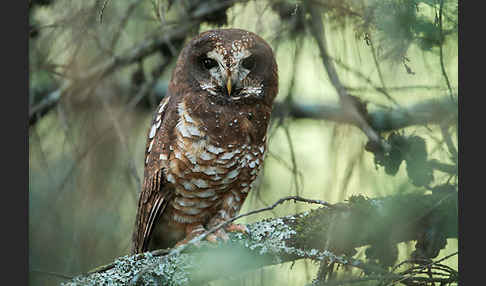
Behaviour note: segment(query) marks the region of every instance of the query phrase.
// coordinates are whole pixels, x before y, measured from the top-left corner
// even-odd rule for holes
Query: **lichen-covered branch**
[[[179,253],[172,255],[163,251],[120,257],[114,263],[86,275],[79,276],[63,285],[110,285],[114,284],[133,285],[200,285],[206,282],[236,275],[266,266],[305,258],[317,261],[330,261],[363,269],[368,273],[384,274],[379,267],[374,268],[352,257],[355,247],[417,240],[416,252],[420,248],[422,255],[431,254],[426,259],[434,258],[445,243],[431,243],[431,241],[442,241],[448,238],[457,238],[457,192],[438,192],[430,194],[410,194],[371,199],[360,196],[351,197],[348,202],[328,207],[323,207],[295,215],[263,220],[249,225],[250,234],[232,233],[228,242],[216,244],[202,242],[197,246],[191,245]]]

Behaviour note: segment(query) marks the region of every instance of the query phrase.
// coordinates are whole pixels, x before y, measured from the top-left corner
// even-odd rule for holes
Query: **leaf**
[[[431,183],[433,179],[433,170],[427,162],[427,157],[426,144],[424,139],[418,136],[413,136],[408,139],[409,145],[409,149],[406,158],[407,168],[406,166],[407,173],[413,184],[417,186],[425,186]]]

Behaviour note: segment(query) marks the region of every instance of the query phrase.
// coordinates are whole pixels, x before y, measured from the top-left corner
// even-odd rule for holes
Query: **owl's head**
[[[237,103],[248,104],[259,102],[271,105],[276,95],[278,87],[277,65],[271,47],[259,36],[251,32],[239,29],[219,29],[204,32],[193,39],[185,46],[179,57],[173,78],[184,79],[185,83],[190,83],[190,88],[201,92],[207,95],[211,101],[220,104],[226,104]]]

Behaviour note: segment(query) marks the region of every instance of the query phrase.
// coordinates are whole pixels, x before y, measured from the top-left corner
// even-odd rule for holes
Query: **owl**
[[[138,253],[154,249],[171,247],[185,243],[209,229],[237,215],[261,168],[266,148],[267,132],[273,102],[278,90],[277,64],[270,46],[259,35],[240,29],[217,29],[201,33],[186,44],[179,56],[168,87],[168,92],[156,109],[148,133],[144,164],[144,179],[139,199],[133,239],[133,252]],[[226,228],[221,229],[206,238],[210,241],[226,240],[228,231],[245,231],[245,226],[230,223]]]

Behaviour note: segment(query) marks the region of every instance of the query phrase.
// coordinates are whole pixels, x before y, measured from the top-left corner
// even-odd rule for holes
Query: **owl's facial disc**
[[[229,53],[226,49],[216,48],[206,54],[206,57],[202,59],[204,68],[209,72],[210,79],[210,83],[201,83],[201,87],[213,95],[219,95],[233,101],[250,97],[261,97],[263,94],[263,87],[260,81],[250,79],[249,75],[255,66],[255,57],[246,49],[233,50]]]

